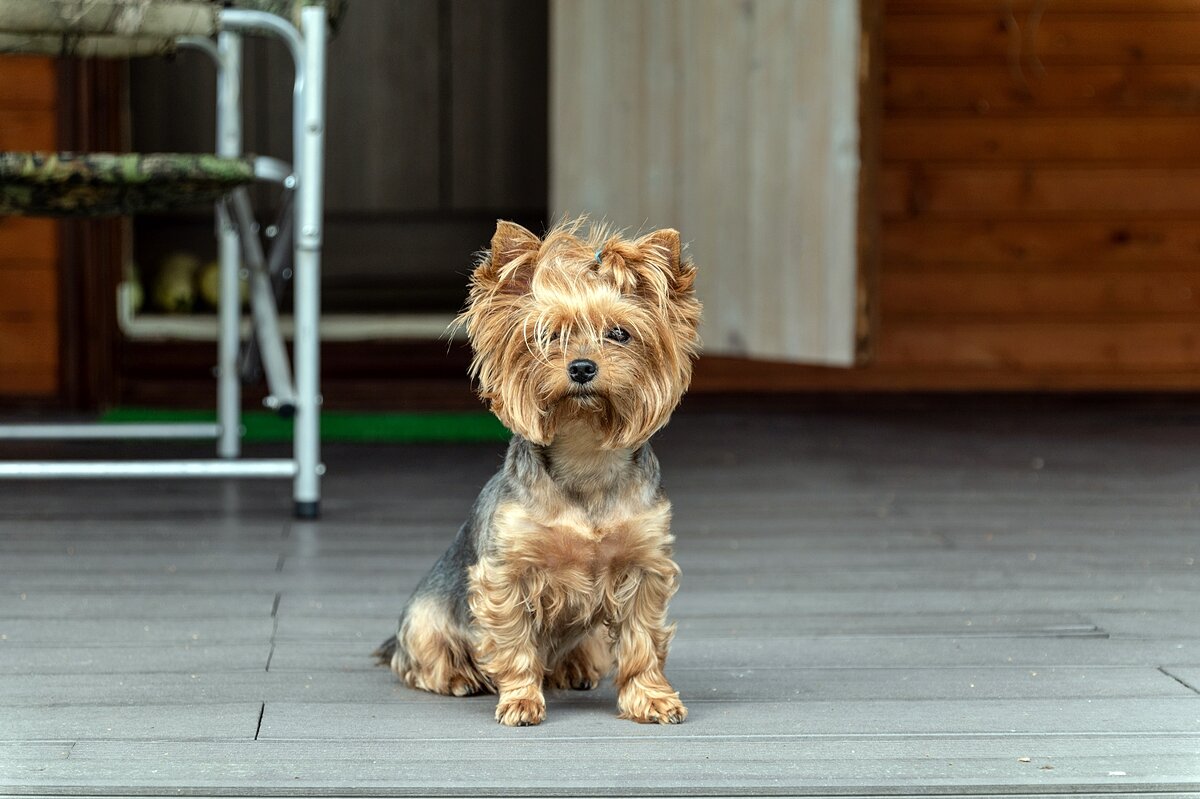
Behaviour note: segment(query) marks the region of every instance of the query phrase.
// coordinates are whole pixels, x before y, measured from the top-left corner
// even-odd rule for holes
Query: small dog
[[[671,507],[661,488],[659,464],[647,440],[667,422],[689,383],[697,348],[701,306],[694,294],[695,268],[681,257],[679,233],[666,228],[630,241],[597,228],[581,237],[582,219],[555,227],[542,239],[517,224],[501,221],[472,275],[467,308],[460,317],[474,351],[471,373],[491,411],[514,433],[503,467],[484,487],[468,520],[405,605],[397,632],[374,653],[409,686],[448,696],[498,692],[497,721],[508,726],[538,725],[545,717],[543,687],[591,690],[616,666],[619,716],[642,723],[681,723],[688,713],[662,672],[675,626],[666,624],[667,603],[677,588],[679,569],[672,559]]]

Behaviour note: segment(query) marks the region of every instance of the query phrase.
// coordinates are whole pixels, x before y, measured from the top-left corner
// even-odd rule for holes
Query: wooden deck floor
[[[334,447],[328,451],[326,518],[317,524],[286,521],[286,487],[278,483],[0,483],[0,794],[299,795],[630,795],[643,794],[902,795],[1196,794],[1200,787],[1200,419],[1110,410],[1083,412],[861,412],[748,415],[682,414],[657,444],[675,512],[683,586],[671,609],[680,626],[667,670],[692,711],[680,728],[644,727],[616,719],[613,690],[550,695],[548,720],[538,728],[506,729],[492,722],[492,698],[445,699],[407,690],[370,662],[369,652],[393,627],[402,600],[448,539],[501,454],[496,446]]]

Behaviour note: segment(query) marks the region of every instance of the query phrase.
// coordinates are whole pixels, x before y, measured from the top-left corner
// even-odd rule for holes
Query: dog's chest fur
[[[530,483],[529,497],[499,504],[493,517],[491,544],[488,560],[493,568],[500,569],[519,588],[522,600],[544,630],[578,629],[607,621],[622,603],[622,594],[636,587],[636,576],[644,570],[658,570],[670,556],[672,538],[669,532],[671,507],[657,485],[657,464],[639,463],[637,454],[626,450],[600,451],[577,439],[566,437],[545,452],[541,472]],[[647,450],[641,457],[653,459]]]

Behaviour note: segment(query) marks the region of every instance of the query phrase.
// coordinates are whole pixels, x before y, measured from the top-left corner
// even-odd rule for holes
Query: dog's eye
[[[617,326],[615,326],[607,331],[606,336],[607,339],[620,343],[627,343],[630,339],[630,335],[624,328]]]
[[[560,333],[556,331],[552,332],[547,332],[544,336],[544,341],[548,344],[556,342],[560,337]]]

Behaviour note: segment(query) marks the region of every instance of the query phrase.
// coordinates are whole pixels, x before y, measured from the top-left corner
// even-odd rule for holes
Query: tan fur
[[[433,603],[419,601],[410,606],[398,635],[401,644],[392,656],[390,666],[409,687],[446,695],[463,696],[479,693],[490,688],[484,676],[475,668],[469,632],[449,618],[443,607]]]
[[[491,410],[513,431],[541,448],[546,467],[522,478],[519,498],[500,502],[488,516],[486,543],[468,572],[467,598],[472,628],[461,630],[445,612],[419,602],[407,613],[392,666],[411,686],[442,693],[497,691],[496,720],[511,727],[538,724],[546,715],[543,688],[592,688],[615,667],[620,715],[640,722],[679,723],[688,713],[662,673],[674,627],[666,624],[667,604],[678,587],[679,569],[672,560],[671,507],[659,489],[656,462],[650,478],[635,462],[640,447],[666,423],[688,385],[697,348],[700,305],[694,295],[695,267],[681,258],[679,233],[664,229],[630,241],[601,228],[581,236],[582,219],[557,227],[541,239],[513,223],[499,222],[491,247],[472,274],[469,305],[460,318],[476,354],[471,369]],[[599,369],[593,382],[575,385],[568,377],[567,364],[582,357],[594,361]],[[609,335],[616,326],[631,334],[626,342]]]
[[[499,721],[518,713],[519,723],[537,723],[545,708],[537,687],[544,682],[561,685],[570,678],[553,675],[592,668],[601,678],[608,673],[614,648],[618,666],[619,707],[623,717],[646,722],[682,721],[687,713],[662,673],[673,628],[665,622],[667,603],[677,588],[679,569],[671,559],[670,504],[664,497],[641,495],[639,486],[612,480],[606,457],[568,437],[550,448],[573,477],[543,480],[529,503],[502,505],[494,519],[493,550],[471,569],[469,603],[479,627],[476,656],[480,668],[500,690]]]
[[[597,686],[604,677],[611,671],[613,662],[612,644],[607,629],[603,627],[596,627],[582,638],[566,655],[562,657],[545,680],[545,687],[555,689],[588,690]]]
[[[589,357],[597,362],[606,388],[591,399],[588,409],[608,448],[637,446],[665,424],[690,381],[693,360],[698,347],[699,303],[694,296],[695,267],[681,259],[679,234],[673,230],[660,230],[630,242],[600,227],[581,237],[582,218],[553,229],[542,240],[518,225],[500,222],[490,248],[473,273],[468,308],[459,318],[476,352],[471,369],[490,408],[509,428],[535,443],[548,444],[554,439],[557,426],[577,413],[564,367],[572,358]],[[607,346],[602,333],[614,324],[627,328],[634,336],[627,346]]]

